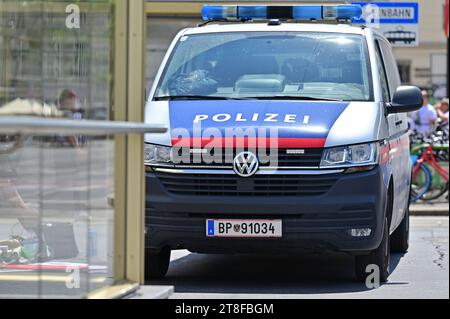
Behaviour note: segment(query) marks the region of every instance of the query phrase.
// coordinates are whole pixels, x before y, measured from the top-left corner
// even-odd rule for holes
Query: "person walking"
[[[438,117],[437,113],[435,109],[429,102],[429,96],[427,90],[422,90],[423,106],[419,110],[415,111],[410,114],[410,118],[411,130],[416,131],[421,134],[426,136],[430,134],[433,130],[435,124]]]

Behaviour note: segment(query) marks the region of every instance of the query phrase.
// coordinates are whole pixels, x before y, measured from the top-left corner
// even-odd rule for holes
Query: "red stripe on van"
[[[172,138],[172,145],[178,147],[210,147],[237,148],[260,147],[286,149],[289,148],[320,148],[324,147],[327,138],[265,138],[243,137],[229,137],[225,138]]]

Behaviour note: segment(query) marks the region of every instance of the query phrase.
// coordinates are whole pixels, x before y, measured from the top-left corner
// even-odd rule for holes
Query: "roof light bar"
[[[353,18],[359,18],[362,14],[362,10],[360,5],[346,5],[324,6],[316,5],[304,6],[300,5],[288,6],[272,6],[258,5],[254,6],[246,5],[205,5],[202,10],[202,17],[204,21],[215,20],[262,20],[277,19],[286,20],[290,19],[307,20],[349,20]]]

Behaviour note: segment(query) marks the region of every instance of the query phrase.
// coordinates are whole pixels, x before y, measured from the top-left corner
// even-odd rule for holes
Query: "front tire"
[[[404,217],[401,223],[395,231],[391,236],[391,247],[393,252],[400,253],[406,253],[409,248],[410,226],[410,218],[409,207],[407,207]]]
[[[156,253],[152,251],[146,250],[145,257],[145,278],[153,280],[163,279],[167,273],[170,261],[171,250],[166,248]]]
[[[355,274],[358,281],[364,282],[369,274],[366,272],[367,266],[372,265],[378,266],[380,277],[380,282],[387,282],[390,272],[390,245],[389,226],[387,218],[385,218],[383,230],[383,239],[378,248],[372,251],[368,255],[355,256]]]

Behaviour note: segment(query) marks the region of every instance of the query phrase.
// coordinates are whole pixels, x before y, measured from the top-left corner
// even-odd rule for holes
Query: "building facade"
[[[442,91],[445,87],[447,82],[447,39],[444,31],[445,9],[445,0],[419,0],[419,24],[420,42],[418,47],[410,48],[396,48],[395,53],[397,58],[402,79],[404,83],[412,84],[435,90],[437,95],[443,95]],[[406,3],[406,0],[401,1]]]

